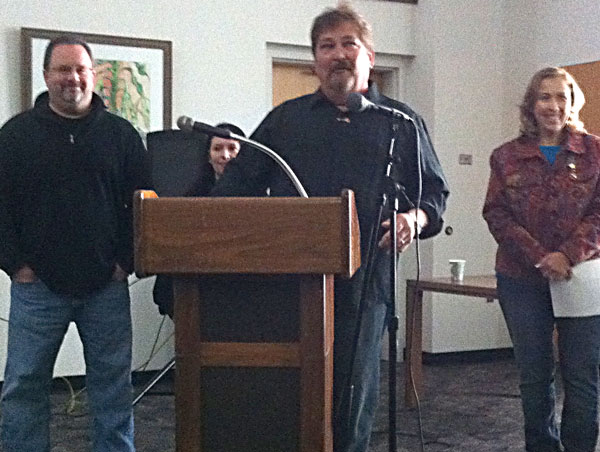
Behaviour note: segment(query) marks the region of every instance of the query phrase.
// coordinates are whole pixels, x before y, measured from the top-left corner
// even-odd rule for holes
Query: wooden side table
[[[406,295],[406,346],[405,369],[405,399],[406,407],[416,407],[416,399],[413,390],[413,385],[417,394],[422,394],[423,388],[422,357],[422,305],[423,295],[425,291],[485,298],[489,303],[497,298],[496,277],[492,275],[485,275],[481,276],[465,276],[462,282],[454,282],[448,277],[421,279],[418,285],[416,280],[411,279],[407,280]]]

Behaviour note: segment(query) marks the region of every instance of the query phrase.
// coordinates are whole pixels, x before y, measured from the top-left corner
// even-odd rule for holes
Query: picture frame
[[[22,105],[24,109],[31,108],[36,97],[42,92],[47,90],[43,76],[43,62],[45,50],[51,39],[61,36],[68,35],[81,38],[89,44],[95,61],[95,67],[97,74],[96,93],[100,94],[109,110],[131,121],[142,136],[153,130],[172,129],[172,41],[148,39],[22,27],[21,31]],[[125,108],[125,101],[130,107]]]

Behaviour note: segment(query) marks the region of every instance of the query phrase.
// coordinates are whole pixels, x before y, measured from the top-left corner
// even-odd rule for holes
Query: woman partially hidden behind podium
[[[498,245],[496,264],[499,300],[514,346],[514,351],[520,374],[520,386],[525,425],[526,451],[535,451],[594,452],[598,434],[598,373],[600,362],[600,316],[554,318],[548,281],[569,279],[573,265],[600,256],[600,138],[587,134],[578,116],[584,102],[583,94],[572,76],[562,69],[550,67],[538,71],[530,81],[520,108],[521,125],[520,136],[494,150],[490,159],[491,173],[483,215]],[[558,332],[559,361],[564,389],[564,401],[560,430],[555,415],[555,362],[553,352],[553,333],[555,326]]]
[[[240,148],[240,144],[237,140],[222,138],[209,135],[205,152],[206,156],[203,163],[198,180],[185,196],[196,197],[207,196],[223,173],[228,163],[238,155]],[[166,275],[158,275],[153,290],[153,298],[158,307],[161,314],[173,317],[173,290],[171,277]],[[238,127],[232,124],[226,123],[220,123],[215,127],[227,130],[241,137],[245,137],[244,132]]]

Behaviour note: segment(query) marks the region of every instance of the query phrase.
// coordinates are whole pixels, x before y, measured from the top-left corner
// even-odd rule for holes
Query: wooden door
[[[273,89],[273,106],[276,106],[287,100],[291,99],[314,92],[319,86],[319,81],[317,77],[314,73],[311,64],[301,63],[285,63],[273,62],[273,79],[272,83]],[[383,71],[375,69],[371,73],[371,79],[375,81],[380,89],[385,86]],[[385,94],[385,90],[381,91]]]
[[[584,123],[587,131],[596,135],[600,135],[600,80],[597,75],[600,74],[600,61],[586,63],[573,65],[564,67],[575,79],[581,88],[585,96],[586,102],[580,113],[580,118]]]

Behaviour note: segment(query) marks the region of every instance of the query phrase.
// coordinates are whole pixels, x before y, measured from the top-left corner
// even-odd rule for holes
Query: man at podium
[[[311,32],[314,69],[321,85],[315,93],[287,101],[270,112],[251,137],[274,150],[291,166],[310,196],[339,196],[343,189],[354,190],[361,232],[361,255],[366,257],[371,228],[379,228],[379,247],[373,258],[374,274],[360,309],[365,265],[349,280],[335,280],[334,396],[334,448],[336,452],[363,452],[367,450],[379,392],[380,349],[390,297],[389,264],[389,222],[374,225],[379,207],[391,140],[395,135],[393,180],[407,193],[400,200],[398,219],[398,252],[405,251],[417,235],[421,238],[431,237],[441,230],[448,191],[447,185],[422,118],[407,106],[382,95],[369,79],[374,60],[371,26],[347,4],[326,10],[314,20]],[[212,193],[216,196],[260,196],[268,188],[271,196],[294,196],[297,192],[282,170],[265,155],[244,146],[237,159],[230,163]],[[368,108],[348,109],[347,96],[354,91],[366,96]],[[361,329],[352,372],[350,366],[357,315],[362,315]],[[403,119],[378,106],[390,107],[408,116],[411,120]],[[354,385],[353,398],[347,397],[343,388],[350,384]],[[417,203],[421,186],[421,200]],[[420,146],[421,166],[418,158]]]

